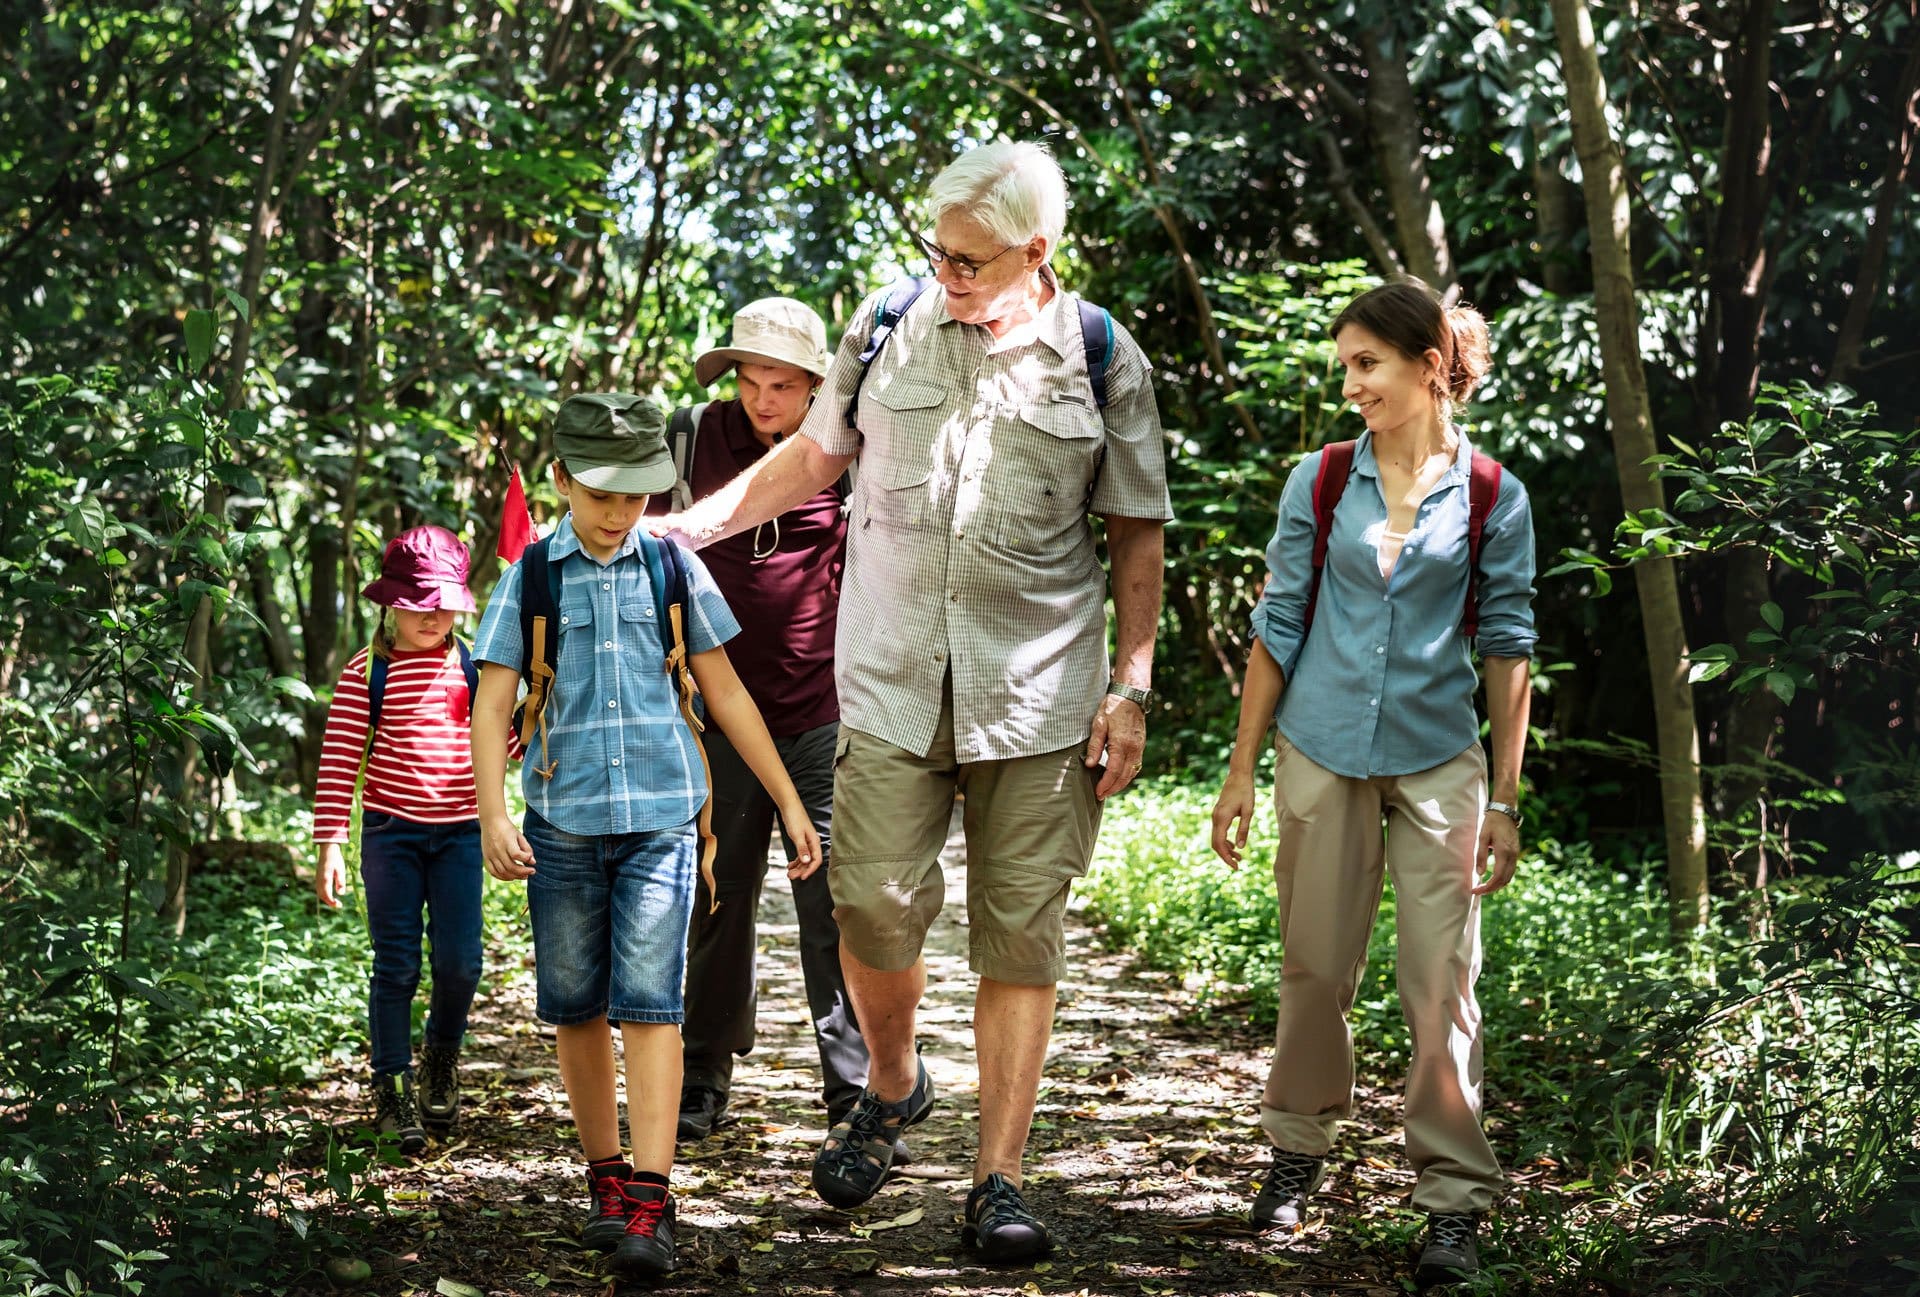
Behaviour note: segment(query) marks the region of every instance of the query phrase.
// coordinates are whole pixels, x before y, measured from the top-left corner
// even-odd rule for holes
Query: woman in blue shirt
[[[1270,580],[1257,606],[1235,749],[1213,817],[1212,846],[1229,866],[1238,867],[1254,807],[1253,768],[1269,723],[1278,723],[1276,797],[1280,825],[1275,871],[1284,954],[1275,1053],[1260,1118],[1275,1147],[1274,1161],[1251,1214],[1261,1228],[1301,1229],[1340,1121],[1352,1115],[1353,1052],[1348,1020],[1387,869],[1396,888],[1399,992],[1414,1044],[1405,1095],[1406,1149],[1418,1177],[1411,1201],[1430,1218],[1417,1276],[1422,1284],[1460,1280],[1477,1271],[1476,1230],[1504,1180],[1480,1125],[1479,900],[1510,882],[1519,852],[1518,784],[1528,716],[1534,562],[1529,500],[1520,481],[1486,461],[1481,476],[1497,475],[1472,581],[1469,539],[1475,451],[1450,417],[1488,369],[1487,326],[1471,308],[1444,308],[1425,284],[1406,280],[1362,293],[1331,327],[1345,375],[1343,394],[1366,422],[1333,514],[1315,590],[1316,491],[1327,450],[1308,455],[1289,476],[1268,555]],[[1474,706],[1476,646],[1485,676],[1491,725],[1490,753],[1482,749]]]

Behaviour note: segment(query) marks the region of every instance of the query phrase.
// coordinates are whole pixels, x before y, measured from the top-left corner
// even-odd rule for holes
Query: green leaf
[[[69,510],[66,521],[67,532],[72,539],[83,548],[98,552],[105,547],[107,538],[107,519],[105,507],[97,497],[87,496],[73,505]]]
[[[1592,573],[1595,586],[1595,593],[1597,597],[1603,597],[1610,593],[1613,582],[1611,574],[1603,568],[1595,568]]]
[[[211,311],[196,308],[188,311],[185,321],[185,333],[189,355],[189,368],[197,372],[206,365],[212,354],[215,335],[215,318]]]
[[[1784,620],[1782,611],[1778,605],[1772,602],[1767,602],[1760,607],[1759,612],[1762,619],[1776,632],[1783,630]]]
[[[1783,671],[1768,671],[1765,677],[1767,688],[1784,704],[1791,704],[1797,687],[1792,677]]]
[[[228,287],[223,290],[225,297],[243,320],[250,318],[250,304],[234,289]]]

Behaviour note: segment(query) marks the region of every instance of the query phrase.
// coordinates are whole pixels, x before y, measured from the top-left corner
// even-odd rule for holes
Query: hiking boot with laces
[[[457,1073],[459,1045],[427,1043],[422,1048],[419,1070],[418,1108],[422,1125],[442,1136],[451,1130],[457,1119],[461,1102]]]
[[[612,1263],[615,1270],[629,1277],[661,1277],[671,1274],[675,1267],[675,1246],[674,1235],[676,1208],[669,1191],[662,1186],[629,1181],[623,1186],[628,1214],[625,1232],[614,1252]]]
[[[1251,1221],[1259,1229],[1283,1229],[1297,1233],[1305,1225],[1309,1199],[1320,1186],[1325,1177],[1325,1159],[1275,1148],[1272,1163],[1251,1210]]]
[[[677,1127],[677,1140],[696,1140],[703,1139],[720,1127],[728,1105],[728,1097],[716,1090],[706,1087],[690,1087],[682,1091]]]
[[[418,1156],[426,1148],[427,1136],[419,1121],[412,1078],[404,1073],[384,1075],[373,1078],[377,1130],[383,1135],[391,1135],[397,1139],[400,1153],[408,1157]]]
[[[1476,1240],[1478,1216],[1468,1213],[1437,1213],[1429,1213],[1427,1237],[1416,1266],[1416,1282],[1421,1288],[1467,1281],[1479,1272]]]
[[[624,1191],[632,1169],[622,1162],[589,1167],[587,1174],[589,1197],[587,1219],[582,1231],[582,1241],[585,1246],[598,1251],[613,1251],[625,1236],[629,1219],[629,1210]]]
[[[931,1080],[922,1061],[915,1087],[907,1098],[893,1105],[883,1101],[870,1089],[865,1090],[843,1120],[832,1127],[812,1166],[812,1183],[822,1199],[834,1207],[851,1208],[867,1202],[880,1189],[896,1159],[897,1140],[903,1130],[924,1120],[935,1102]]]
[[[1019,1189],[1005,1176],[995,1172],[974,1188],[968,1197],[962,1234],[962,1244],[978,1249],[984,1260],[991,1262],[1019,1261],[1043,1255],[1052,1249],[1052,1240],[1046,1228],[1026,1205]]]

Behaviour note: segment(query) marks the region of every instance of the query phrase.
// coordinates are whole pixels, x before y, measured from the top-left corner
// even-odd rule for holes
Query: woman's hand
[[[1238,773],[1229,771],[1212,814],[1212,848],[1228,867],[1237,870],[1247,843],[1254,809],[1254,784],[1251,772]]]
[[[1495,810],[1483,813],[1476,857],[1476,876],[1483,871],[1490,871],[1489,876],[1471,887],[1471,893],[1476,896],[1489,895],[1507,886],[1515,874],[1519,853],[1519,826],[1508,816]]]
[[[528,842],[508,815],[482,821],[482,850],[486,869],[494,878],[506,881],[524,880],[534,874],[534,855]]]
[[[823,852],[817,831],[808,816],[804,804],[796,799],[789,805],[782,807],[780,814],[786,836],[795,848],[796,858],[787,863],[787,873],[790,880],[800,880],[812,877],[822,862]]]
[[[348,882],[341,845],[335,842],[319,843],[315,881],[316,893],[321,904],[328,908],[339,908],[339,897],[348,890]]]

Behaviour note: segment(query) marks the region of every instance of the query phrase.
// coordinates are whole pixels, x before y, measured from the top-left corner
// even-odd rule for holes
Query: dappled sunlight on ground
[[[867,1295],[1398,1293],[1418,1218],[1401,1207],[1412,1180],[1401,1161],[1396,1094],[1363,1093],[1362,1120],[1341,1140],[1313,1223],[1294,1240],[1262,1239],[1245,1217],[1269,1156],[1256,1120],[1269,1040],[1228,1013],[1203,1025],[1178,979],[1135,967],[1126,953],[1103,950],[1078,912],[1069,919],[1071,955],[1030,1146],[1026,1196],[1057,1236],[1054,1255],[1031,1267],[980,1266],[958,1241],[978,1122],[971,1018],[975,979],[966,967],[965,872],[957,836],[948,843],[946,908],[930,939],[921,1037],[939,1101],[930,1119],[907,1135],[915,1160],[859,1212],[829,1210],[813,1195],[807,1175],[825,1126],[786,880],[772,870],[763,907],[759,1044],[737,1070],[729,1125],[682,1153],[674,1176],[682,1226],[681,1271],[658,1292]],[[464,1065],[469,1110],[452,1143],[419,1163],[375,1172],[394,1208],[365,1250],[376,1276],[361,1292],[432,1294],[441,1279],[509,1295],[615,1292],[599,1257],[577,1243],[585,1192],[548,1031],[531,1019],[531,970],[491,963]],[[344,1126],[358,1121],[366,1103],[355,1080],[339,1077],[312,1095]]]

